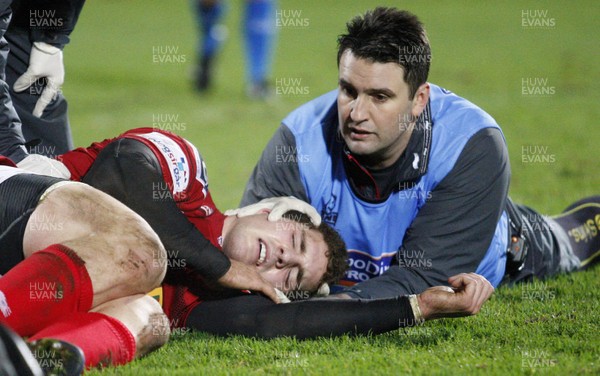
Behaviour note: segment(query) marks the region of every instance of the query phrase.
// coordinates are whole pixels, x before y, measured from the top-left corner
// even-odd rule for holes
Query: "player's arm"
[[[297,162],[298,158],[294,158],[287,154],[282,158],[282,150],[287,151],[292,151],[297,150],[295,139],[292,133],[285,125],[281,125],[275,133],[265,148],[246,186],[240,206],[246,206],[270,197],[289,196],[293,196],[302,200],[307,201],[307,195],[301,180],[299,168]]]
[[[491,243],[499,219],[505,206],[510,177],[510,169],[508,155],[503,137],[498,129],[487,128],[480,131],[468,141],[452,170],[431,193],[430,198],[420,210],[415,219],[407,231],[401,248],[398,253],[398,264],[391,267],[382,276],[360,283],[344,291],[354,298],[375,298],[422,292],[429,287],[446,284],[448,277],[459,273],[476,271]]]
[[[297,162],[299,158],[294,158],[297,149],[295,139],[292,133],[286,126],[282,124],[267,145],[262,154],[247,184],[239,209],[231,210],[225,214],[231,215],[236,214],[240,216],[253,214],[265,208],[271,210],[268,219],[274,221],[280,219],[283,214],[290,210],[296,210],[308,215],[316,226],[320,225],[321,219],[317,211],[309,204],[306,192],[300,178],[300,174]]]
[[[241,335],[268,338],[283,336],[294,336],[300,339],[328,336],[378,334],[404,327],[416,325],[430,319],[471,315],[478,313],[482,305],[491,295],[494,289],[485,278],[475,274],[463,274],[452,277],[449,281],[454,290],[439,286],[430,289],[417,296],[408,296],[372,300],[350,299],[346,300],[332,299],[317,299],[276,305],[264,298],[254,295],[249,295],[215,301],[202,302],[193,309],[187,319],[186,326],[201,331],[219,335]]]

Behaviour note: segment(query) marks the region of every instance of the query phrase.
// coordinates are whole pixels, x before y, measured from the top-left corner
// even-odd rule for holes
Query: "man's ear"
[[[429,100],[430,92],[430,84],[426,82],[420,86],[417,90],[412,100],[412,106],[411,113],[414,118],[419,117],[422,112],[425,108]]]

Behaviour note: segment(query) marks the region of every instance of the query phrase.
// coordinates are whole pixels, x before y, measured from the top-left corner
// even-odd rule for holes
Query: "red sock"
[[[93,291],[91,281],[83,261],[70,248],[60,245],[52,245],[43,250],[36,252],[26,259],[15,266],[10,271],[0,278],[0,323],[5,323],[23,337],[31,335],[54,322],[69,317],[71,313],[79,311],[87,312],[91,307],[93,298]]]
[[[43,329],[30,338],[29,341],[45,338],[60,339],[80,347],[85,355],[85,363],[87,368],[98,366],[119,365],[125,364],[133,360],[136,350],[135,338],[125,325],[116,319],[101,313],[91,312],[80,312],[71,315]]]

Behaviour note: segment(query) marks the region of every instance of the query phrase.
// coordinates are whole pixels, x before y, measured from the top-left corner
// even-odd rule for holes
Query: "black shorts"
[[[23,250],[23,239],[26,226],[31,215],[39,203],[40,198],[49,187],[65,179],[62,179],[48,176],[29,174],[19,174],[9,178],[0,184],[0,275],[4,274],[24,259]]]

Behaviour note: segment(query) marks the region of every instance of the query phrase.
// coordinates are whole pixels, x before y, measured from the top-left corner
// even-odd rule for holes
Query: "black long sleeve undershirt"
[[[100,153],[82,181],[109,194],[122,202],[145,219],[158,235],[165,247],[170,262],[168,266],[183,265],[195,271],[208,281],[216,281],[228,271],[231,264],[228,258],[196,229],[194,225],[181,212],[173,200],[165,183],[158,161],[150,148],[136,140],[121,138],[107,145]],[[183,261],[176,263],[171,260]]]
[[[287,304],[276,304],[264,297],[257,295],[245,295],[232,298],[203,302],[193,309],[186,320],[186,327],[204,332],[222,336],[231,335],[241,335],[268,339],[283,336],[293,336],[299,339],[348,335],[378,334],[416,324],[408,297],[370,300],[350,299],[318,299],[294,302]]]

